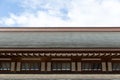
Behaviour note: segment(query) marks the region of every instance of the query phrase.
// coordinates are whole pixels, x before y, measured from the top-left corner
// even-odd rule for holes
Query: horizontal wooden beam
[[[22,51],[42,51],[40,52],[44,51],[42,52],[47,51],[53,51],[51,52],[56,51],[110,51],[108,52],[114,51],[118,51],[119,53],[120,49],[120,48],[0,48],[0,51],[19,51],[17,52]]]

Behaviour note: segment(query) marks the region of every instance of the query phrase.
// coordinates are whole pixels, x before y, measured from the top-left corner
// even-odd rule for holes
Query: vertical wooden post
[[[77,62],[77,71],[81,71],[81,62]]]
[[[21,67],[21,62],[17,62],[16,71],[20,71]]]
[[[45,71],[45,62],[41,62],[41,71]]]
[[[47,62],[47,71],[51,71],[51,62]]]
[[[110,62],[108,62],[108,71],[112,71],[112,63]]]
[[[76,71],[76,66],[75,62],[72,62],[72,67],[71,68],[72,70],[70,71]]]
[[[15,62],[11,62],[11,71],[15,71]]]
[[[102,71],[106,71],[106,62],[102,62]]]

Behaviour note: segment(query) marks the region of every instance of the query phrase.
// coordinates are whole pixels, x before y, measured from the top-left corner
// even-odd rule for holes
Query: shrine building
[[[21,73],[25,73],[32,74],[30,73],[43,74],[109,74],[114,73],[119,74],[120,72],[120,28],[114,27],[95,27],[88,28],[82,27],[68,27],[70,28],[64,27],[58,28],[54,27],[48,28],[26,28],[21,27],[23,28],[0,28],[0,72],[1,74],[6,73],[13,73],[13,74],[17,73],[17,74]]]

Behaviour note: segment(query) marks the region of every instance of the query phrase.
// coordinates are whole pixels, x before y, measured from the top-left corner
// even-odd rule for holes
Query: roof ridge
[[[66,32],[120,32],[120,27],[0,27],[0,32],[4,32],[2,31],[9,32],[17,32],[15,31],[20,32],[18,31],[22,32],[20,31],[24,32],[22,31],[29,32],[33,32],[31,31],[36,32],[63,32],[61,31]]]

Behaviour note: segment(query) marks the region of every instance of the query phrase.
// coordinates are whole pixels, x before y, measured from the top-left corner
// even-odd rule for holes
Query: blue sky
[[[120,0],[0,0],[0,27],[74,27],[72,26],[77,27],[114,27],[112,26],[119,27],[120,25]]]

